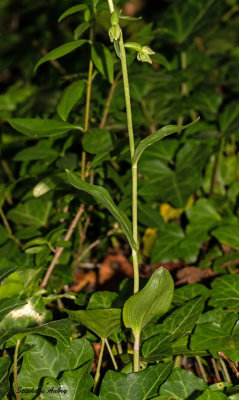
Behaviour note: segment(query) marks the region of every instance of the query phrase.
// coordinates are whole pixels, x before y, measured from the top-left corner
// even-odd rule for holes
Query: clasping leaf
[[[141,140],[136,149],[134,157],[132,163],[136,165],[138,161],[144,150],[151,145],[167,136],[180,131],[189,127],[199,121],[200,117],[197,118],[197,119],[189,124],[183,126],[175,125],[169,125],[165,126],[154,133],[145,138],[145,139]]]
[[[171,303],[173,295],[174,285],[173,280],[168,270],[162,267],[154,272],[146,285],[143,289],[136,293],[127,300],[124,306],[123,313],[123,320],[126,327],[131,328],[134,335],[138,335],[142,329],[150,320],[156,316],[160,316],[167,312]]]

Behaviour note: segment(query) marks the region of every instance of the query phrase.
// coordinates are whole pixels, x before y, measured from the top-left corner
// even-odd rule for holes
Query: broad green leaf
[[[197,400],[225,400],[229,398],[223,393],[213,391],[209,390],[208,390],[203,393],[203,394],[198,397],[197,396]]]
[[[198,319],[204,308],[205,300],[201,297],[190,301],[178,309],[176,310],[163,321],[162,328],[163,331],[169,333],[171,336],[171,340],[173,340],[190,333],[194,327]]]
[[[161,216],[157,210],[153,209],[151,204],[146,204],[139,202],[138,205],[138,218],[139,222],[147,227],[154,228],[159,228],[163,227],[164,223],[162,216]]]
[[[139,173],[143,175],[144,177],[143,181],[139,179],[139,189],[138,193],[147,201],[156,201],[160,200],[171,204],[177,208],[184,208],[186,205],[190,195],[200,188],[202,181],[202,171],[205,166],[212,151],[210,145],[192,143],[188,142],[178,151],[176,159],[176,168],[173,170],[159,160],[150,160],[150,156],[145,160],[143,155],[139,162]]]
[[[39,144],[35,146],[30,146],[27,148],[20,151],[14,156],[14,160],[17,161],[26,161],[43,160],[47,158],[53,157],[57,157],[58,155],[57,151],[53,149],[41,146],[40,147]]]
[[[227,132],[230,127],[233,123],[239,116],[239,106],[238,102],[233,102],[225,107],[224,111],[220,114],[219,119],[220,128],[222,132]]]
[[[209,305],[215,307],[215,308],[219,307],[233,309],[239,309],[239,275],[233,275],[225,275],[217,278],[211,283],[212,289],[212,293],[211,298],[209,301]]]
[[[180,244],[185,236],[183,231],[179,225],[174,223],[170,223],[165,225],[165,226],[158,230],[158,237],[153,248],[151,256],[151,263],[161,262],[165,262],[169,261],[173,259],[181,258],[182,252],[180,248]]]
[[[86,84],[82,81],[78,81],[73,83],[64,90],[62,97],[57,107],[57,110],[58,114],[63,121],[67,120],[69,114],[74,106],[78,101],[81,97],[84,91],[85,85]]]
[[[25,118],[10,118],[9,121],[10,125],[16,130],[21,133],[34,139],[45,137],[51,137],[60,136],[76,128],[69,123],[56,120],[39,119]]]
[[[60,174],[53,175],[44,179],[38,183],[33,188],[33,196],[37,198],[41,196],[50,191],[59,185],[63,186],[65,178],[65,173],[58,173]]]
[[[27,225],[38,228],[38,227],[45,226],[48,220],[51,210],[52,206],[52,202],[47,200],[39,199],[31,199],[24,203],[20,203],[14,208],[13,208],[8,212],[7,217],[16,224],[20,224]]]
[[[144,326],[153,318],[156,316],[160,316],[167,312],[170,306],[173,295],[173,289],[174,287],[173,280],[169,272],[165,268],[161,267],[153,273],[145,287],[141,290],[129,298],[125,303],[123,310],[123,317],[124,323],[127,328],[131,328],[134,334],[139,334]]]
[[[142,353],[143,357],[150,361],[160,361],[164,359],[172,356],[172,348],[170,344],[170,335],[168,334],[161,334],[152,337],[145,341],[142,346]]]
[[[132,161],[133,164],[137,164],[140,157],[145,149],[150,146],[154,143],[176,132],[178,132],[191,126],[200,120],[199,119],[198,117],[196,120],[189,124],[183,126],[173,125],[169,125],[164,127],[160,129],[154,133],[148,136],[144,139],[140,141],[140,142],[136,148],[134,157]]]
[[[21,369],[18,375],[19,385],[23,388],[31,388],[33,387],[38,388],[45,377],[50,377],[57,378],[60,372],[67,370],[74,370],[93,360],[93,351],[89,342],[84,339],[77,339],[72,341],[70,346],[65,346],[61,343],[54,343],[47,338],[39,335],[28,335],[26,338],[26,344],[34,346],[31,350],[23,354],[23,360]],[[26,394],[22,395],[23,400],[32,400],[32,395]]]
[[[208,356],[209,354],[207,350],[195,350],[189,349],[190,336],[184,336],[172,343],[173,354],[176,355],[182,355],[182,354],[187,357],[202,356]]]
[[[54,321],[32,328],[23,329],[19,327],[13,328],[6,331],[0,331],[0,344],[2,344],[10,339],[17,334],[21,334],[21,337],[31,334],[38,334],[44,336],[52,337],[64,345],[69,347],[70,341],[71,325],[71,321],[64,319],[65,320]]]
[[[119,296],[118,295],[116,292],[104,291],[100,291],[92,294],[88,303],[87,308],[88,309],[99,309],[103,308],[104,309],[108,309],[113,307],[113,303],[115,303]]]
[[[91,49],[91,53],[92,59],[96,67],[104,77],[109,80],[109,81],[112,85],[114,78],[114,69],[113,67],[114,61],[113,57],[111,53],[108,49],[107,47],[100,43],[97,43],[93,45]]]
[[[20,276],[19,272],[15,272],[6,275],[9,275],[0,286],[0,299],[3,299],[7,297],[11,297],[15,296],[16,297],[20,297],[20,294],[23,294],[24,290],[24,282],[21,276]]]
[[[205,381],[197,377],[189,371],[177,368],[175,368],[170,376],[165,383],[161,386],[160,391],[160,395],[165,395],[170,396],[178,400],[188,400],[189,398],[194,399],[198,398],[196,396],[207,390],[207,385]],[[192,397],[193,394],[196,397]]]
[[[81,11],[86,9],[87,7],[87,5],[85,4],[79,4],[77,5],[76,5],[72,7],[71,7],[62,13],[58,19],[58,22],[60,22],[65,18],[73,14]]]
[[[222,225],[211,232],[213,236],[215,236],[217,240],[221,243],[225,244],[234,249],[239,250],[239,225],[228,225],[230,224],[224,225],[222,222]]]
[[[210,291],[207,287],[201,284],[195,283],[191,284],[185,285],[180,288],[175,290],[173,298],[172,303],[178,306],[182,305],[186,302],[196,297],[204,295],[209,295]]]
[[[15,309],[19,308],[26,304],[26,301],[22,300],[19,300],[15,298],[6,298],[1,300],[0,301],[0,321],[1,321],[3,317],[11,311]]]
[[[93,128],[83,135],[82,144],[85,151],[91,154],[95,154],[107,152],[113,150],[116,144],[116,138],[115,134],[103,129],[95,128]]]
[[[9,267],[1,269],[0,270],[0,282],[6,278],[10,275],[17,270],[18,267],[16,266],[11,266],[13,267]]]
[[[4,356],[0,357],[0,398],[4,400],[3,397],[6,393],[7,394],[9,386],[8,377],[9,368],[11,364],[11,360],[10,357],[2,357]]]
[[[93,384],[93,380],[90,373],[91,371],[91,362],[87,362],[86,364],[79,368],[74,370],[64,372],[59,380],[49,377],[45,378],[42,385],[42,392],[45,391],[39,395],[42,400],[78,400],[82,399],[86,400],[90,400],[90,391]]]
[[[120,372],[108,371],[105,376],[102,382],[100,392],[100,400],[111,400],[115,399],[122,400],[145,400],[157,395],[159,386],[166,380],[168,376],[171,371],[173,364],[171,363],[166,363],[162,364],[158,364],[154,366],[149,366],[146,370],[135,373],[125,374]]]
[[[64,311],[68,313],[69,317],[74,321],[76,321],[81,324],[85,326],[92,331],[101,338],[107,338],[116,328],[120,328],[121,324],[121,309],[112,308],[110,309],[101,309],[85,310],[73,311],[64,309]]]
[[[85,40],[81,39],[81,40],[74,41],[66,43],[62,45],[51,51],[44,56],[39,60],[35,66],[34,71],[36,71],[40,65],[50,60],[54,60],[59,58],[63,56],[72,52],[87,42],[87,40]]]
[[[89,22],[85,22],[81,24],[77,26],[77,27],[74,31],[74,39],[77,40],[78,40],[81,35],[90,27],[90,23]]]
[[[180,44],[186,41],[202,20],[206,19],[205,15],[215,2],[215,0],[192,0],[189,2],[182,1],[173,2],[170,7],[168,7],[165,13],[161,19],[160,18],[159,27],[162,28],[166,35],[170,37],[175,42]]]
[[[137,246],[133,239],[131,223],[127,217],[115,204],[111,196],[108,191],[104,188],[96,185],[91,185],[83,181],[75,174],[67,170],[67,174],[70,184],[78,189],[86,192],[91,195],[105,207],[114,217],[120,225],[128,240],[130,245],[133,249],[137,250]]]

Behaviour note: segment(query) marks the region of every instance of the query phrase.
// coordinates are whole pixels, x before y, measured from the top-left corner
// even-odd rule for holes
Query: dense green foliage
[[[138,163],[138,215],[142,271],[148,269],[151,280],[140,278],[140,293],[133,295],[133,283],[129,278],[117,283],[118,290],[106,290],[98,284],[95,290],[85,287],[78,294],[70,290],[74,268],[94,267],[104,259],[109,248],[122,249],[129,255],[129,246],[137,250],[131,227],[131,162],[127,131],[124,91],[117,43],[111,43],[108,33],[111,24],[108,4],[106,0],[56,1],[2,0],[0,6],[0,82],[2,86],[0,97],[1,160],[0,175],[0,400],[66,399],[193,400],[239,399],[239,387],[236,375],[220,363],[220,351],[236,365],[239,361],[239,278],[237,267],[239,263],[239,169],[238,165],[239,119],[239,6],[236,0],[180,0],[155,2],[149,1],[141,19],[119,18],[125,40],[152,48],[156,53],[149,56],[153,62],[139,62],[133,49],[127,48],[127,57],[136,148],[134,162]],[[171,278],[165,269],[153,271],[162,264],[192,266],[206,278],[201,284],[199,279],[175,289],[172,300]],[[132,362],[133,336],[129,328],[141,331],[140,372],[133,372]],[[205,366],[208,381],[203,380],[202,367],[197,376],[183,367],[181,356]],[[101,371],[95,369],[92,345],[100,341],[105,349]],[[153,283],[162,270],[165,277],[161,286]],[[215,376],[212,360],[216,365],[221,383],[210,378]],[[87,107],[90,70],[92,74],[91,97]],[[82,179],[82,151],[86,153],[85,172]],[[126,2],[114,1],[119,10]],[[15,398],[17,377],[20,394]],[[201,120],[186,127],[199,116]],[[45,278],[51,264],[51,274]],[[144,294],[150,286],[150,296]]]

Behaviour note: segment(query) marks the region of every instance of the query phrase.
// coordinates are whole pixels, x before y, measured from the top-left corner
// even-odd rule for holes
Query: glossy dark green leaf
[[[92,331],[101,338],[107,338],[116,328],[120,328],[121,324],[121,309],[112,308],[110,309],[101,309],[85,310],[73,311],[65,309],[69,316],[73,321],[77,321],[78,323],[82,324]]]
[[[114,66],[113,68],[114,61],[113,57],[111,53],[106,46],[100,43],[97,43],[92,46],[91,53],[92,59],[96,67],[104,77],[109,80],[110,83],[113,83],[114,77]]]
[[[116,292],[104,291],[100,291],[92,294],[88,303],[87,309],[102,309],[100,308],[106,309],[111,308],[113,307],[113,303],[115,303],[117,298],[118,298],[118,294]]]
[[[81,35],[90,27],[90,23],[89,22],[85,22],[81,24],[77,26],[77,27],[74,31],[74,39],[77,40],[78,40]]]
[[[71,321],[64,319],[65,320],[54,321],[41,325],[37,327],[24,329],[19,327],[13,328],[6,331],[0,331],[0,344],[2,344],[10,339],[17,334],[21,334],[21,338],[29,334],[38,334],[44,336],[52,337],[64,345],[69,347],[70,341],[71,325]]]
[[[146,148],[150,146],[156,142],[176,132],[178,132],[191,126],[195,123],[199,121],[199,118],[187,125],[182,126],[174,125],[169,125],[164,127],[160,129],[154,133],[148,136],[144,139],[140,141],[140,142],[136,148],[134,157],[132,161],[133,164],[137,164],[140,157]]]
[[[204,295],[209,295],[210,291],[207,287],[203,285],[198,283],[193,283],[195,284],[191,284],[185,285],[180,288],[175,290],[173,298],[172,303],[178,306],[182,305],[186,302],[196,297]]]
[[[142,353],[143,357],[150,361],[160,361],[171,356],[172,356],[172,348],[170,342],[170,335],[165,333],[166,334],[162,334],[154,336],[145,341],[142,346]]]
[[[158,237],[153,248],[151,258],[152,263],[171,261],[169,260],[173,259],[181,258],[182,252],[180,248],[180,244],[185,236],[183,231],[179,225],[174,223],[170,223],[165,225],[166,226],[158,230]]]
[[[76,81],[66,88],[64,91],[60,101],[57,107],[57,110],[58,114],[63,121],[67,120],[68,116],[72,109],[79,100],[81,97],[84,91],[85,85],[84,81]]]
[[[49,339],[39,335],[28,335],[26,339],[26,345],[34,345],[31,350],[24,353],[22,366],[19,374],[18,375],[19,385],[23,388],[31,388],[33,387],[38,388],[45,377],[51,377],[56,378],[61,371],[70,370],[74,370],[93,360],[93,351],[89,342],[84,339],[77,339],[72,341],[70,346],[65,346],[61,343],[59,344],[54,343]],[[32,400],[32,395],[24,395],[24,400]]]
[[[171,337],[171,340],[173,340],[187,334],[191,333],[191,332],[204,308],[204,304],[205,302],[204,298],[199,297],[186,303],[186,304],[176,310],[163,321],[162,327],[164,332],[170,333]]]
[[[211,232],[213,236],[215,236],[217,240],[221,243],[225,244],[234,249],[239,250],[239,226],[237,225],[224,225],[222,222],[222,225]]]
[[[207,389],[207,385],[205,381],[197,377],[191,372],[183,369],[175,368],[170,376],[165,383],[161,386],[160,390],[160,394],[169,396],[174,397],[178,400],[182,400],[195,399],[203,392]]]
[[[6,278],[10,275],[17,270],[18,267],[16,266],[11,266],[13,267],[9,267],[1,269],[0,270],[0,282]]]
[[[154,272],[144,288],[129,298],[125,303],[123,311],[123,317],[124,323],[127,328],[131,328],[134,334],[139,334],[144,326],[153,318],[156,316],[160,316],[167,312],[170,306],[173,294],[174,284],[171,275],[165,268],[161,267]]]
[[[217,307],[223,307],[231,309],[239,309],[239,275],[233,275],[227,275],[216,278],[212,283],[212,293],[211,298],[208,304],[216,308]]]
[[[83,181],[75,174],[67,170],[68,179],[71,185],[72,185],[80,190],[84,191],[91,195],[105,207],[114,217],[118,221],[130,244],[133,249],[137,250],[137,246],[133,239],[131,223],[127,217],[115,204],[112,198],[109,193],[105,188],[95,185],[91,185]]]
[[[3,317],[11,311],[15,309],[19,308],[26,304],[27,303],[23,300],[19,300],[15,298],[6,298],[1,300],[0,301],[0,321],[1,321]]]
[[[75,129],[73,125],[69,124],[69,123],[56,120],[39,119],[25,118],[13,118],[9,120],[10,125],[16,130],[21,133],[34,139],[42,137],[49,137],[60,136],[70,131],[71,130]]]
[[[107,152],[113,150],[116,144],[116,138],[115,134],[104,129],[94,128],[93,128],[83,135],[82,144],[85,151],[91,154],[95,154]]]
[[[87,42],[87,40],[85,40],[81,39],[81,40],[74,41],[66,43],[60,46],[49,52],[39,60],[35,66],[34,71],[36,71],[40,65],[50,60],[55,60],[63,56],[72,52]]]
[[[162,216],[161,216],[157,210],[153,209],[151,204],[146,204],[139,202],[138,205],[138,218],[139,222],[146,226],[146,227],[155,228],[163,227],[164,223]]]
[[[58,19],[58,22],[60,22],[65,18],[73,14],[81,11],[86,9],[87,7],[87,5],[85,4],[79,4],[77,5],[76,5],[67,9],[67,10],[62,13]]]
[[[58,400],[80,400],[78,399],[90,400],[90,390],[93,385],[93,380],[90,374],[91,368],[91,362],[89,362],[77,369],[69,371],[65,371],[62,375],[60,379],[55,379],[51,377],[48,377],[44,379],[42,387],[42,391],[45,391],[40,396],[42,400],[56,400],[56,396]]]
[[[148,368],[143,371],[135,373],[126,374],[118,372],[110,371],[107,372],[102,382],[100,392],[100,399],[105,400],[111,400],[113,399],[124,400],[128,399],[133,400],[145,400],[157,395],[159,386],[166,380],[172,368],[172,363],[166,363],[148,367]]]
[[[31,146],[18,152],[14,157],[15,162],[16,161],[28,161],[39,160],[43,160],[49,157],[57,157],[57,153],[56,150],[47,147],[43,148],[43,146],[35,145],[37,146]]]

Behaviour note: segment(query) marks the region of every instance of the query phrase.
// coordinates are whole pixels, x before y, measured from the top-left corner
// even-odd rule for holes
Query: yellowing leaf
[[[171,206],[170,204],[166,203],[162,203],[160,207],[160,213],[166,223],[171,220],[178,218],[184,211],[186,209],[192,206],[194,202],[194,197],[192,194],[189,198],[187,203],[185,207],[183,208],[178,208],[178,209]]]
[[[143,250],[142,252],[143,256],[148,257],[152,256],[151,255],[152,249],[154,245],[155,241],[157,237],[157,228],[147,228],[142,239],[143,243]]]

